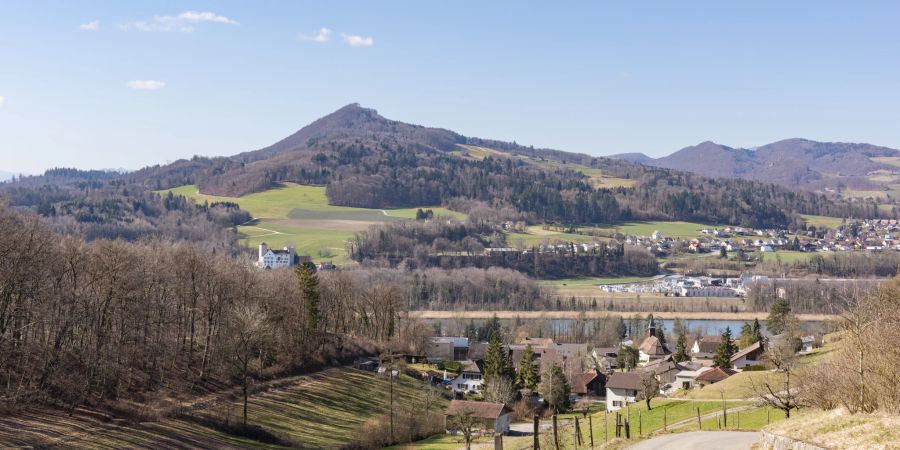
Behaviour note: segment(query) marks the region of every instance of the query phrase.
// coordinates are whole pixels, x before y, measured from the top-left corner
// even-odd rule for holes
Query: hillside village
[[[767,348],[789,338],[787,334],[764,337],[757,324],[745,327],[758,341],[749,336],[727,340],[725,335],[699,336],[685,347],[673,351],[651,315],[642,339],[637,343],[627,336],[615,347],[593,347],[588,344],[562,343],[549,338],[520,337],[511,343],[500,345],[498,341],[480,342],[462,336],[430,337],[425,355],[391,355],[406,360],[408,373],[442,387],[453,399],[445,412],[447,432],[452,435],[460,433],[457,419],[463,414],[473,414],[479,418],[476,434],[482,436],[508,434],[512,422],[531,419],[517,415],[509,403],[499,402],[485,379],[492,376],[489,359],[492,345],[502,349],[502,358],[510,364],[515,380],[521,380],[524,373],[539,374],[530,387],[518,382],[515,387],[523,402],[534,405],[550,403],[550,408],[574,408],[588,411],[596,405],[611,413],[636,403],[656,398],[679,398],[694,390],[701,390],[745,371],[765,371],[770,369],[766,356]],[[550,398],[545,378],[556,372],[564,380],[550,381],[565,386],[565,399],[557,404]],[[802,344],[797,351],[800,355],[812,352],[821,345],[821,337],[811,335],[798,339]],[[385,365],[395,363],[383,356],[379,359],[362,362],[360,367],[379,372],[386,372]],[[720,359],[724,351],[727,364]],[[738,349],[738,341],[746,343]]]

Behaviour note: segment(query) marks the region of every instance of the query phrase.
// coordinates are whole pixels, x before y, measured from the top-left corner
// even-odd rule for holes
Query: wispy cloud
[[[321,43],[324,43],[329,41],[333,32],[330,28],[322,27],[316,33],[309,35],[301,35],[301,39],[309,41],[313,41]]]
[[[230,18],[206,11],[202,12],[198,11],[186,11],[174,16],[155,16],[151,21],[139,21],[129,25],[125,25],[119,28],[126,29],[134,28],[139,31],[150,32],[154,31],[163,32],[183,32],[187,33],[195,31],[197,25],[203,23],[215,23],[229,25],[238,25],[238,22]]]
[[[372,36],[367,37],[356,35],[342,34],[343,39],[346,44],[353,47],[370,47],[374,45],[374,40]]]
[[[79,29],[81,30],[88,31],[96,31],[100,28],[100,24],[98,20],[95,20],[90,22],[79,25]]]
[[[165,82],[154,80],[134,80],[127,83],[127,86],[130,88],[140,90],[154,90],[159,89],[165,86],[166,84]]]

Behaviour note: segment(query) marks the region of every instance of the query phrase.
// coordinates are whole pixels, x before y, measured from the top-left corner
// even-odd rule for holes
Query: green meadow
[[[299,254],[310,255],[316,260],[333,262],[339,265],[353,264],[346,252],[345,244],[356,232],[363,231],[371,225],[386,222],[414,219],[418,208],[380,209],[356,208],[328,204],[324,186],[313,186],[284,183],[275,188],[239,197],[226,197],[201,194],[195,185],[188,185],[158,192],[163,194],[170,192],[191,198],[198,202],[235,202],[255,219],[236,228],[243,243],[252,248],[264,242],[275,248],[293,245]],[[432,209],[435,215],[464,218],[464,214],[441,207],[423,206],[422,210]]]
[[[693,222],[675,221],[642,221],[638,222],[628,222],[605,228],[606,229],[628,235],[641,236],[649,236],[655,231],[659,231],[665,237],[688,239],[694,238],[702,235],[701,230],[704,229],[724,228],[729,225],[711,225]]]
[[[837,229],[837,227],[844,223],[845,219],[837,217],[820,216],[812,215],[801,215],[801,216],[807,225],[811,225],[821,229],[823,227],[831,229]]]

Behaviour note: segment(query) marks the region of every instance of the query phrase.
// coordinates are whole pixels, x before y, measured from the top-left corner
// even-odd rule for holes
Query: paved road
[[[720,450],[746,450],[753,444],[759,442],[760,436],[758,432],[699,431],[667,435],[643,441],[627,448],[631,450],[667,450],[671,449],[684,450],[694,449],[701,450],[713,449]]]

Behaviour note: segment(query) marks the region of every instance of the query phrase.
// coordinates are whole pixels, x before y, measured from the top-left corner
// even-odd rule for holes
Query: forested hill
[[[266,148],[227,157],[208,158],[196,157],[163,166],[149,167],[125,176],[127,184],[155,190],[195,183],[203,193],[235,197],[268,189],[282,182],[324,185],[331,204],[373,208],[406,207],[441,204],[502,206],[514,208],[536,222],[589,223],[608,223],[626,220],[683,220],[765,227],[780,227],[799,222],[799,213],[844,217],[884,217],[891,212],[880,210],[874,202],[841,200],[828,195],[796,190],[761,182],[707,177],[669,169],[643,166],[632,162],[546,149],[537,149],[513,143],[468,137],[445,129],[424,127],[386,119],[374,110],[351,104],[310,124],[294,134]],[[26,182],[39,185],[39,176]]]
[[[874,191],[884,191],[886,197],[900,178],[897,162],[900,158],[900,150],[862,143],[820,142],[804,139],[786,139],[752,149],[734,148],[708,141],[682,149],[667,156],[655,159],[639,153],[615,155],[610,157],[647,165],[691,172],[706,176],[741,178],[813,190],[848,191],[868,191],[869,196]]]

